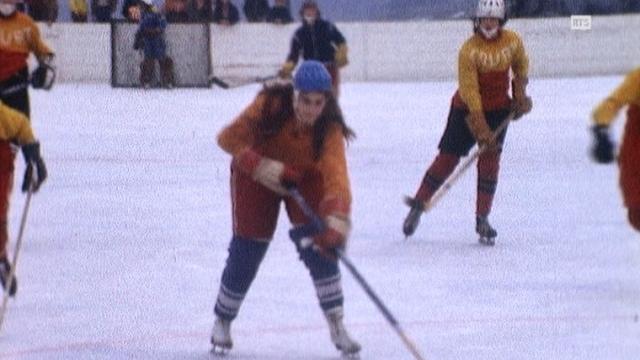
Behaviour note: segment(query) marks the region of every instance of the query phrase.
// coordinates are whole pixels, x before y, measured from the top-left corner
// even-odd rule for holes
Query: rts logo
[[[584,31],[591,30],[591,16],[589,15],[572,15],[570,19],[571,19],[571,30],[580,30]]]

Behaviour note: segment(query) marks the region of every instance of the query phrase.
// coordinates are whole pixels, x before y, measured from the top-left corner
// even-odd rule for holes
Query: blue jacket
[[[162,15],[154,11],[145,11],[142,15],[138,29],[136,33],[136,37],[134,45],[135,49],[143,48],[145,58],[163,59],[166,55],[166,44],[164,34],[167,24]]]
[[[302,26],[297,29],[291,41],[290,50],[287,60],[296,64],[301,54],[304,60],[316,60],[326,64],[334,62],[335,48],[346,42],[344,35],[330,22],[318,17],[312,26],[304,22]]]

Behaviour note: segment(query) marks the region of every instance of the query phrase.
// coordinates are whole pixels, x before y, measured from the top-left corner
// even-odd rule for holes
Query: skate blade
[[[487,237],[480,237],[478,241],[479,241],[480,244],[488,246],[494,246],[495,244],[495,238]]]
[[[358,360],[360,359],[360,355],[359,352],[355,352],[349,353],[342,351],[341,352],[341,358],[346,359],[354,360]]]
[[[342,358],[345,359],[351,359],[355,360],[360,359],[360,357],[359,353],[361,349],[359,345],[347,350],[337,345],[335,345],[337,350],[340,352]]]
[[[226,357],[229,352],[231,348],[232,347],[227,344],[219,345],[214,343],[210,352],[213,357]]]
[[[427,203],[407,195],[405,195],[403,199],[405,204],[411,208],[417,207],[421,207],[423,211],[427,207]]]

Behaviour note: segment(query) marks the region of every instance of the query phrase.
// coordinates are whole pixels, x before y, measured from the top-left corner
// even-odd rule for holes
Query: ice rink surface
[[[621,76],[571,79],[532,79],[529,88],[535,104],[533,112],[509,128],[491,220],[499,233],[495,248],[479,246],[474,230],[476,172],[473,166],[432,211],[424,217],[415,235],[405,241],[400,228],[407,211],[401,197],[413,194],[436,152],[456,83],[344,83],[340,101],[347,120],[359,136],[347,149],[354,198],[353,229],[347,253],[427,359],[637,359],[640,352],[640,236],[629,227],[617,182],[617,167],[593,164],[587,153],[591,142],[589,116],[592,108],[621,81]],[[106,85],[59,84],[50,92],[32,91],[33,123],[51,174],[41,191],[34,197],[18,265],[19,290],[16,298],[11,300],[0,337],[0,359],[210,359],[209,332],[214,320],[212,311],[231,233],[228,173],[230,158],[215,145],[216,133],[247,105],[259,88],[154,90],[113,89]],[[235,346],[226,359],[338,359],[316,299],[311,281],[286,234],[290,223],[281,216],[278,231],[232,330]],[[412,359],[409,352],[352,276],[343,268],[347,328],[362,345],[362,359]],[[25,197],[15,189],[11,211],[11,236],[14,241]],[[24,166],[21,157],[17,160],[16,183],[20,182]],[[624,117],[616,122],[613,136],[619,141]]]

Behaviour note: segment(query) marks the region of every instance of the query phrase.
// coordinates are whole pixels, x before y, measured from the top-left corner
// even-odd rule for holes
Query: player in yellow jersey
[[[478,171],[476,213],[476,229],[482,243],[493,245],[497,233],[487,220],[497,185],[500,156],[507,128],[495,136],[493,131],[512,117],[516,119],[530,111],[532,107],[531,99],[526,95],[526,87],[528,80],[528,59],[521,38],[515,32],[503,28],[507,19],[504,0],[480,0],[473,21],[474,34],[465,42],[459,52],[458,65],[458,89],[453,97],[446,128],[439,144],[440,151],[427,171],[411,204],[411,209],[403,225],[403,231],[406,236],[412,235],[417,228],[421,214],[433,195],[453,172],[462,156],[466,156],[476,142],[486,149],[479,154],[477,165]],[[510,82],[512,86],[510,98],[509,93]]]
[[[30,108],[28,92],[29,83],[35,88],[50,88],[54,78],[53,69],[50,64],[53,57],[53,51],[42,41],[38,27],[29,16],[17,10],[17,6],[23,1],[20,0],[0,0],[0,99],[6,104],[30,117]],[[32,52],[39,62],[38,68],[30,75],[28,69],[27,59]]]
[[[24,114],[0,102],[0,283],[3,288],[9,283],[9,275],[11,271],[11,265],[8,259],[6,246],[8,241],[7,225],[10,194],[13,182],[14,160],[14,155],[10,144],[16,144],[22,147],[22,151],[27,164],[21,190],[27,191],[33,178],[33,191],[37,191],[40,186],[47,176],[46,166],[40,154],[40,144],[35,138],[30,123]],[[15,276],[8,291],[11,296],[15,294],[17,287]]]
[[[617,88],[593,110],[593,119],[594,125],[592,129],[595,141],[592,150],[592,155],[598,163],[610,163],[614,161],[613,146],[609,133],[609,128],[622,108],[628,105],[626,122],[622,141],[619,152],[618,161],[620,169],[620,185],[625,205],[628,209],[628,220],[635,229],[640,231],[640,67],[628,74],[621,85]]]

